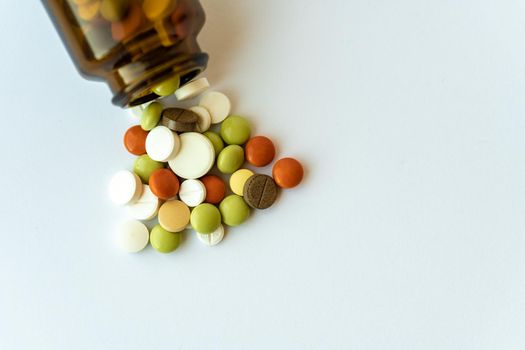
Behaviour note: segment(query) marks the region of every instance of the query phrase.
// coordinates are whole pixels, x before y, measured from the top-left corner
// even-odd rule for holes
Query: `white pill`
[[[122,224],[118,230],[117,241],[117,245],[124,251],[130,253],[134,253],[138,252],[142,250],[147,246],[149,239],[149,232],[147,228],[144,224],[139,221],[129,221]]]
[[[148,102],[141,105],[136,106],[128,108],[127,110],[130,115],[136,119],[140,120],[141,119],[145,109],[151,102]]]
[[[197,96],[207,90],[211,86],[206,78],[201,78],[192,81],[179,88],[175,93],[176,98],[180,101],[192,98]]]
[[[153,219],[157,215],[160,204],[160,200],[155,196],[148,185],[143,185],[142,196],[134,203],[127,206],[128,213],[133,219],[146,221]]]
[[[231,108],[231,103],[228,97],[222,93],[213,91],[204,95],[200,101],[199,105],[207,109],[211,116],[212,120],[212,124],[217,124],[222,122],[230,114]]]
[[[218,244],[223,240],[224,236],[224,228],[222,224],[215,230],[215,231],[210,234],[203,234],[196,232],[197,236],[201,242],[209,246],[214,246]]]
[[[202,134],[193,132],[180,134],[180,140],[181,144],[180,149],[176,156],[169,161],[169,165],[176,175],[185,179],[197,179],[207,174],[214,164],[215,158],[215,152],[212,144],[210,140]]]
[[[211,116],[207,109],[201,106],[194,106],[196,107],[191,107],[190,110],[191,111],[198,115],[199,118],[197,127],[198,131],[202,133],[206,131],[210,128],[211,124]]]
[[[181,185],[179,190],[179,194],[180,200],[190,207],[195,207],[204,202],[206,195],[206,189],[204,185],[201,181],[193,179],[183,181]]]
[[[120,171],[114,175],[110,181],[109,186],[109,195],[111,199],[115,204],[120,205],[125,205],[136,201],[141,196],[142,192],[142,183],[140,179],[137,175],[132,172],[128,171]]]
[[[176,155],[180,148],[180,139],[178,135],[166,127],[164,126],[158,126],[150,131],[146,139],[146,151],[150,158],[156,161],[165,162],[172,158]]]

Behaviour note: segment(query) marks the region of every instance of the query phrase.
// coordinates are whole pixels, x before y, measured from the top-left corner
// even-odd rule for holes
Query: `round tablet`
[[[244,187],[244,199],[249,206],[256,209],[266,209],[274,204],[277,198],[278,190],[277,186],[272,178],[266,175],[254,175],[248,179]]]
[[[140,178],[135,174],[129,171],[120,171],[114,175],[110,181],[109,186],[109,195],[111,199],[115,204],[120,205],[125,205],[133,202],[139,199],[142,193],[142,184]]]
[[[176,175],[169,169],[156,169],[151,175],[149,179],[149,185],[153,193],[159,198],[163,200],[168,200],[175,197],[179,190],[179,181]]]
[[[180,148],[180,140],[178,135],[166,127],[164,126],[157,126],[152,130],[148,133],[146,140],[146,150],[151,159],[161,162],[165,162],[172,158],[176,155]]]
[[[145,103],[147,104],[144,104],[128,108],[128,113],[133,117],[136,119],[140,120],[141,119],[145,109],[149,104],[150,103]]]
[[[275,147],[273,143],[269,138],[262,136],[256,136],[251,139],[246,143],[245,148],[245,156],[247,161],[254,166],[259,167],[263,167],[269,165],[273,161],[276,152]]]
[[[147,106],[144,110],[141,120],[141,126],[144,130],[149,131],[157,126],[161,118],[163,107],[159,102],[153,102]]]
[[[215,153],[211,141],[201,134],[193,132],[181,134],[180,136],[181,146],[177,155],[169,161],[170,168],[179,176],[185,179],[196,179],[205,175],[213,166],[215,158]]]
[[[178,88],[180,84],[180,77],[177,75],[173,77],[164,81],[152,88],[152,92],[160,96],[168,96],[174,93]]]
[[[237,170],[243,165],[244,161],[244,152],[243,148],[238,145],[230,145],[222,150],[218,156],[217,161],[217,166],[220,171],[225,174],[231,174]]]
[[[216,124],[220,123],[225,120],[230,113],[231,107],[231,103],[228,97],[222,93],[218,92],[210,92],[205,94],[200,101],[199,105],[207,109],[211,116],[212,120],[212,124]]]
[[[179,232],[184,230],[190,221],[190,210],[186,204],[178,200],[170,200],[172,201],[165,202],[160,208],[158,215],[159,224],[166,230],[170,232]]]
[[[233,173],[231,177],[230,178],[230,187],[233,193],[239,195],[239,196],[243,196],[243,195],[245,184],[249,178],[253,176],[254,174],[253,172],[247,169],[240,169]]]
[[[211,141],[215,151],[215,154],[218,155],[224,148],[224,143],[221,137],[216,132],[210,131],[208,131],[203,134],[205,136]]]
[[[155,196],[148,185],[143,185],[143,189],[141,197],[139,198],[137,202],[131,204],[126,207],[130,216],[135,219],[145,221],[153,219],[157,215],[160,202],[158,197]]]
[[[283,158],[276,162],[272,170],[273,177],[277,185],[282,188],[292,188],[298,185],[302,180],[304,173],[302,165],[295,159],[291,158]]]
[[[157,225],[152,229],[150,238],[151,244],[155,250],[161,253],[170,253],[176,250],[180,244],[181,240],[181,233],[176,233],[170,232],[166,230],[159,225]]]
[[[131,154],[139,156],[146,153],[146,139],[148,135],[148,132],[144,130],[138,125],[132,127],[127,130],[124,136],[124,146]]]
[[[203,107],[199,106],[195,106],[190,108],[190,112],[191,111],[198,115],[199,117],[197,125],[197,131],[203,133],[207,131],[210,128],[211,124],[211,116],[207,109]]]
[[[139,221],[129,221],[122,224],[119,228],[117,236],[117,243],[120,248],[124,251],[130,253],[134,253],[138,252],[142,250],[147,246],[149,239],[149,232],[147,228],[144,224]]]
[[[126,13],[128,9],[129,5],[128,0],[102,0],[101,5],[100,12],[103,18],[111,22],[120,20]]]
[[[179,192],[179,198],[186,204],[190,207],[195,207],[204,202],[206,195],[206,189],[204,185],[201,181],[193,179],[189,179],[191,180],[186,180],[181,184]]]
[[[221,223],[218,228],[216,230],[209,234],[204,234],[197,232],[196,233],[199,240],[206,245],[210,246],[214,246],[218,244],[223,240],[225,231],[224,232],[224,227]]]
[[[249,140],[251,132],[251,128],[249,123],[247,119],[243,117],[234,115],[226,118],[221,125],[220,133],[222,138],[227,144],[234,145],[241,145],[245,143]]]
[[[213,175],[208,175],[200,179],[206,188],[206,195],[205,202],[213,204],[218,204],[224,199],[226,191],[226,186],[224,182],[220,177]]]
[[[204,92],[209,88],[210,84],[206,78],[201,78],[192,81],[179,88],[175,93],[176,98],[180,101],[192,98],[197,96]]]
[[[250,208],[246,203],[243,198],[237,195],[230,195],[223,200],[220,205],[220,212],[224,223],[229,226],[237,226],[243,223],[249,216],[250,212]]]
[[[77,13],[79,17],[83,20],[88,21],[93,20],[98,14],[100,9],[100,5],[101,5],[100,1],[93,1],[95,2],[88,3],[78,6]]]
[[[158,162],[153,160],[146,154],[139,157],[135,160],[133,169],[135,173],[139,176],[143,183],[148,183],[149,179],[151,175],[155,170],[164,168],[164,164],[162,162]]]
[[[198,206],[194,208],[191,214],[191,225],[195,231],[204,234],[209,234],[213,232],[218,228],[221,223],[221,213],[217,207],[209,203],[205,203]]]

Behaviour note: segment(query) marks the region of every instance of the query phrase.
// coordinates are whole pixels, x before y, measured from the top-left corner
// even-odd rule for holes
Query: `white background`
[[[164,257],[150,248],[138,255],[124,255],[113,246],[113,230],[124,217],[123,209],[111,206],[105,188],[113,172],[132,165],[133,158],[122,148],[122,134],[134,120],[110,103],[110,93],[104,84],[85,81],[77,74],[39,1],[0,1],[0,53],[1,149],[0,349],[462,349],[525,349],[525,3],[521,0],[354,0],[310,1],[204,0],[208,20],[199,43],[212,56],[207,74],[215,88],[231,95],[235,111],[252,119],[256,133],[273,137],[281,155],[301,158],[307,170],[302,187],[284,193],[274,208],[256,213],[244,226],[231,230],[220,247],[206,248],[190,232],[177,252]]]

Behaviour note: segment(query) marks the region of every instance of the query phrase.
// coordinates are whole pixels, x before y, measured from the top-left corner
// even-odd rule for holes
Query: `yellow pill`
[[[144,0],[143,9],[144,13],[148,19],[153,20],[157,20],[167,15],[174,7],[175,2],[172,0]]]
[[[84,5],[88,3],[96,1],[97,0],[73,0],[73,2],[77,5]]]
[[[255,174],[251,171],[247,169],[240,169],[233,173],[230,179],[230,185],[232,192],[240,196],[243,196],[244,188],[247,181],[250,177],[254,175]]]
[[[119,21],[124,17],[127,12],[129,5],[128,0],[102,0],[100,12],[103,17],[107,20],[111,22]]]
[[[94,2],[83,5],[78,6],[78,16],[82,19],[88,21],[89,21],[95,18],[99,12],[101,4],[99,0]]]
[[[164,229],[170,232],[181,232],[186,228],[190,221],[190,210],[186,204],[178,200],[172,200],[164,203],[160,208],[158,214],[158,218],[160,226]]]

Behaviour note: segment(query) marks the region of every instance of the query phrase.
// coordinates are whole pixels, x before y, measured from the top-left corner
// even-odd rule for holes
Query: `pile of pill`
[[[275,146],[269,138],[262,136],[251,137],[251,126],[246,118],[230,114],[231,106],[229,98],[221,92],[207,92],[209,84],[206,78],[197,79],[180,87],[176,76],[154,88],[163,96],[175,94],[178,102],[198,97],[198,104],[192,108],[164,107],[160,101],[133,108],[132,112],[140,117],[140,124],[127,129],[124,138],[124,147],[136,157],[132,171],[124,170],[114,174],[109,185],[109,196],[115,204],[125,206],[132,220],[124,223],[118,230],[117,242],[122,249],[128,252],[139,252],[150,243],[160,253],[171,253],[180,245],[182,232],[192,228],[200,241],[209,246],[217,245],[223,239],[225,231],[224,226],[239,226],[249,217],[251,209],[267,209],[275,203],[279,189],[293,188],[301,182],[303,177],[303,166],[293,158],[282,158],[273,165],[272,176],[256,173],[244,167],[246,162],[253,168],[266,167],[272,163],[276,154]],[[159,221],[150,232],[143,222],[155,219]],[[218,132],[209,129],[213,126]]]

